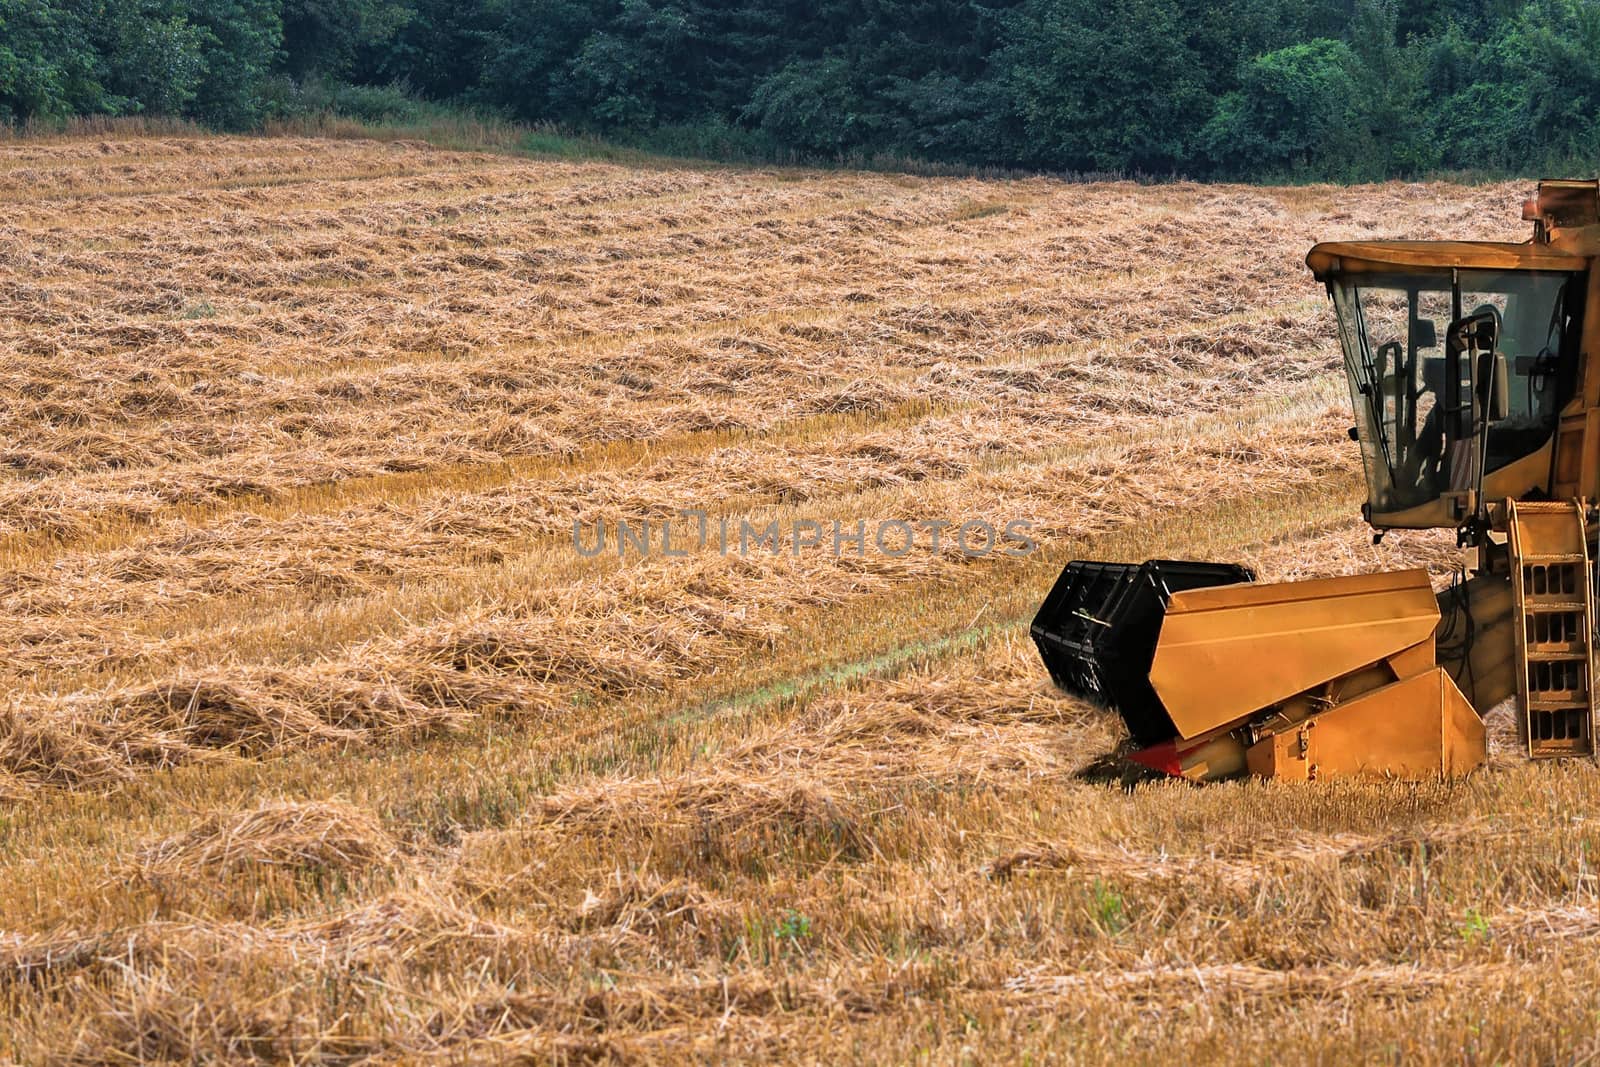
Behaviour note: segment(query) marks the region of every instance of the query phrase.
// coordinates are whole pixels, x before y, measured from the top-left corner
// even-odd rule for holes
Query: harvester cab
[[[1559,414],[1575,394],[1586,278],[1583,265],[1527,253],[1529,246],[1435,246],[1388,243],[1318,245],[1309,258],[1310,266],[1326,284],[1335,308],[1369,496],[1364,517],[1377,528],[1459,528],[1475,543],[1485,529],[1487,502],[1548,492],[1551,454]]]
[[[1326,243],[1312,248],[1306,263],[1331,297],[1354,411],[1350,437],[1358,444],[1368,490],[1362,515],[1376,529],[1452,529],[1477,555],[1472,577],[1436,595],[1422,570],[1266,585],[1237,566],[1170,561],[1133,565],[1083,561],[1069,563],[1034,620],[1031,633],[1056,684],[1117,709],[1129,727],[1136,763],[1203,781],[1244,773],[1306,780],[1347,776],[1419,777],[1464,774],[1485,762],[1484,712],[1514,695],[1529,756],[1596,756],[1594,667],[1596,518],[1591,502],[1600,499],[1600,364],[1600,188],[1594,181],[1546,181],[1523,209],[1535,232],[1528,243],[1387,241]]]

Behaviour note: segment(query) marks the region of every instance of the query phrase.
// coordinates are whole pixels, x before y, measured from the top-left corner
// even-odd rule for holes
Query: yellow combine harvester
[[[1544,181],[1522,211],[1535,230],[1528,243],[1382,241],[1318,244],[1306,261],[1333,299],[1368,487],[1363,516],[1376,530],[1446,528],[1477,553],[1473,576],[1436,596],[1422,570],[1267,585],[1235,566],[1154,560],[1140,566],[1080,561],[1068,565],[1038,613],[1031,632],[1056,683],[1118,709],[1139,748],[1135,761],[1201,781],[1244,773],[1303,780],[1360,775],[1415,777],[1464,774],[1485,762],[1484,712],[1514,695],[1527,751],[1532,757],[1597,756],[1596,694],[1593,682],[1597,517],[1593,502],[1600,499],[1600,182]]]

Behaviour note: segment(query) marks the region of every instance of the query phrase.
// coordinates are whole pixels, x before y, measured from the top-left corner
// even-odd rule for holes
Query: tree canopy
[[[245,128],[301,110],[334,105],[376,119],[422,99],[647,144],[710,132],[772,157],[830,159],[899,156],[966,165],[1165,176],[1376,178],[1451,168],[1517,170],[1582,164],[1600,151],[1600,0],[987,0],[124,0],[0,0],[0,122],[93,114],[172,114],[222,128]]]

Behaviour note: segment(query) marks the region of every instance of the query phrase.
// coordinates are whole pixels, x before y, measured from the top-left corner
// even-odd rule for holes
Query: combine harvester
[[[1522,211],[1535,230],[1529,243],[1386,241],[1318,244],[1306,260],[1335,306],[1368,490],[1363,516],[1380,538],[1386,529],[1455,529],[1461,546],[1477,549],[1473,574],[1436,597],[1421,569],[1260,586],[1239,566],[1157,560],[1138,565],[1077,561],[1067,565],[1033,622],[1032,635],[1056,684],[1118,710],[1139,749],[1131,759],[1197,781],[1243,773],[1302,781],[1364,775],[1410,778],[1466,774],[1486,761],[1483,713],[1515,694],[1523,738],[1532,758],[1597,756],[1593,656],[1600,459],[1600,181],[1544,181]]]

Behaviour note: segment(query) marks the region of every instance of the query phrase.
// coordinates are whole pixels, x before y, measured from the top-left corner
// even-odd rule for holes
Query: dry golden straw
[[[1515,237],[1520,184],[1275,188],[919,178],[900,175],[547,161],[361,140],[213,137],[152,131],[0,143],[0,740],[0,1062],[356,1064],[518,1062],[1579,1062],[1593,1057],[1599,784],[1591,768],[1519,761],[1506,715],[1492,717],[1495,769],[1459,783],[1177,784],[1122,775],[1118,720],[1052,689],[1026,636],[1026,621],[1070,557],[1239,559],[1274,579],[1424,565],[1442,582],[1459,560],[1451,544],[1423,534],[1368,540],[1330,311],[1299,259],[1318,238]],[[583,557],[572,524],[666,522],[687,506],[729,522],[1027,519],[1041,551],[1026,558],[793,552]]]

